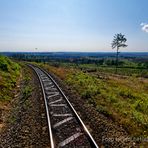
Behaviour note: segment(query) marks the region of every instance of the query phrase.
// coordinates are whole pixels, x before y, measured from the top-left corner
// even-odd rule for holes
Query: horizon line
[[[32,53],[30,52],[39,53],[116,53],[116,51],[0,51],[0,53],[19,53],[17,52],[22,53]],[[119,52],[122,53],[147,53],[148,51],[121,51],[123,52]]]

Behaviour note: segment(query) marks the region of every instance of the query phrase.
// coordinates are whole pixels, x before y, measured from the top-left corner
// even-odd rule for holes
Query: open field
[[[52,65],[56,67],[60,66],[61,67],[71,67],[83,70],[84,71],[97,71],[101,72],[114,74],[115,73],[116,61],[115,53],[105,53],[101,52],[91,53],[71,52],[60,52],[30,53],[25,52],[23,53],[11,53],[11,52],[6,53],[1,53],[3,54],[16,59],[25,61],[36,62],[50,63],[50,65]],[[146,52],[137,53],[132,52],[126,53],[127,52],[123,53],[120,53],[118,67],[118,74],[123,75],[132,76],[139,77],[137,76],[144,77],[148,77],[148,53]]]

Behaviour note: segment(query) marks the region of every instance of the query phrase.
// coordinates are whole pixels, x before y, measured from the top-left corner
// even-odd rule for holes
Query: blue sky
[[[147,8],[148,4],[148,0],[0,0],[0,51],[80,51],[84,52],[91,51],[97,51],[101,52],[108,51],[114,51],[114,49],[111,49],[111,44],[114,34],[119,33],[123,33],[127,37],[127,41],[128,47],[124,49],[121,49],[121,51],[148,51],[148,10]]]

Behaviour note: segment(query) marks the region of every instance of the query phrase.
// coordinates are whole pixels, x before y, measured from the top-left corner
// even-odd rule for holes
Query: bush
[[[0,94],[0,101],[10,100],[13,94],[11,92],[14,87],[15,87],[20,71],[20,66],[16,63],[9,59],[8,57],[0,56],[0,89],[1,87]]]

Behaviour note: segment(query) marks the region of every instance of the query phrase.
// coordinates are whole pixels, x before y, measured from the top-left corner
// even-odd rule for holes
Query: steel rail
[[[50,138],[50,144],[51,148],[54,148],[53,135],[52,134],[51,125],[49,112],[47,102],[45,93],[43,84],[39,75],[35,69],[32,65],[27,65],[29,66],[33,69],[38,77],[38,78],[40,82],[41,87],[44,100],[45,107],[46,111],[47,121],[48,125],[48,129]]]
[[[51,76],[48,72],[37,66],[36,66],[29,64],[30,67],[33,68],[37,75],[40,81],[41,86],[42,90],[45,103],[46,110],[47,114],[47,119],[49,127],[49,132],[51,144],[51,148],[54,148],[54,144],[53,139],[52,130],[51,126],[50,117],[49,113],[48,108],[46,97],[43,84],[39,75],[35,69],[34,67],[36,67],[46,74],[53,83],[57,88],[63,97],[66,101],[73,112],[77,120],[81,125],[90,143],[93,148],[99,148],[95,141],[91,135],[87,128],[83,122],[80,117],[77,113],[76,111],[68,99],[65,95],[61,88],[59,86],[56,82]]]

